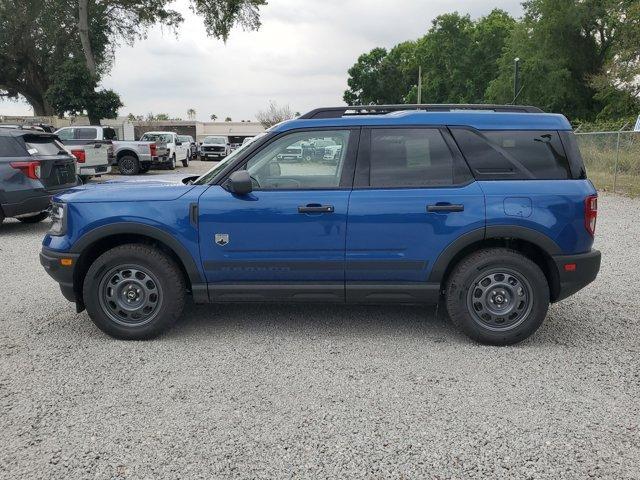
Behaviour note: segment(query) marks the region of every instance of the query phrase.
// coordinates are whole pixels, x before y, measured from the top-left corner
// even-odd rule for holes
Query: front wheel
[[[170,170],[175,170],[176,166],[176,154],[174,153],[171,158],[170,164],[169,167]]]
[[[451,321],[467,335],[478,342],[493,345],[509,345],[522,341],[534,333],[544,321],[550,302],[549,286],[544,274],[538,265],[516,251],[504,248],[492,248],[478,251],[463,259],[454,269],[447,282],[446,289],[446,305]]]
[[[188,156],[183,160],[182,161],[182,166],[184,167],[188,167],[189,165],[189,156]]]
[[[107,251],[96,259],[87,272],[83,286],[83,297],[88,314],[97,327],[109,335],[122,339],[148,339],[158,335],[173,325],[181,314],[184,305],[186,286],[181,270],[172,259],[159,250],[149,246],[138,244],[126,244]]]

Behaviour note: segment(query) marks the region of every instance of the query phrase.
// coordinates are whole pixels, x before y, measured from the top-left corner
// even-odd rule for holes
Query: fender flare
[[[169,233],[157,227],[140,223],[130,222],[119,222],[99,227],[86,233],[75,242],[69,252],[81,254],[92,244],[102,239],[113,235],[124,234],[134,234],[146,236],[167,245],[176,255],[180,259],[192,285],[204,282],[202,276],[195,261],[187,249]]]
[[[555,241],[548,236],[540,232],[533,229],[521,226],[505,225],[493,225],[473,230],[462,235],[449,245],[440,253],[431,270],[428,281],[440,283],[443,279],[445,273],[451,262],[462,250],[475,243],[491,239],[506,238],[520,240],[524,240],[537,246],[550,256],[562,254],[562,250]]]
[[[139,161],[140,159],[139,154],[133,150],[129,149],[122,149],[124,150],[119,150],[117,153],[116,151],[115,155],[118,162],[123,156],[133,156]]]

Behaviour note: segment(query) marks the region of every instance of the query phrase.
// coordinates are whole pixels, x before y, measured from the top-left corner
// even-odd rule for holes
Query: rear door
[[[213,186],[203,193],[199,201],[200,252],[209,287],[210,296],[218,301],[231,300],[321,300],[344,301],[344,266],[347,207],[353,179],[353,171],[359,130],[342,129],[291,131],[275,139],[253,155],[241,169],[247,169],[254,181],[254,191],[246,195],[235,195],[218,186]],[[341,156],[332,164],[316,161],[305,161],[301,158],[283,160],[282,155],[290,146],[301,141],[313,141],[322,139],[328,140],[343,147]]]
[[[439,285],[429,283],[429,275],[438,257],[446,247],[461,236],[473,231],[482,234],[485,223],[485,210],[483,193],[472,177],[448,131],[439,128],[406,127],[364,129],[361,137],[354,189],[350,198],[346,244],[346,284],[347,300],[356,302],[403,301],[430,301],[437,297]]]

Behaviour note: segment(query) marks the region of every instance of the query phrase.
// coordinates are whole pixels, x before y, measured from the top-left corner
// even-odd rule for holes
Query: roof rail
[[[416,110],[434,112],[446,112],[460,110],[479,110],[499,112],[528,113],[544,113],[540,108],[531,106],[512,105],[474,104],[398,104],[396,105],[366,105],[358,106],[328,107],[315,109],[299,117],[299,119],[310,119],[339,118],[345,116],[370,115],[382,115],[397,111]]]

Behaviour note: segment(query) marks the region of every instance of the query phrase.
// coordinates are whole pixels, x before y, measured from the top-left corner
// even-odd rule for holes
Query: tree
[[[45,99],[50,105],[54,113],[61,117],[67,114],[77,116],[87,114],[92,125],[99,125],[102,118],[117,118],[118,110],[123,105],[119,97],[114,91],[104,89],[96,90],[96,83],[93,76],[88,72],[83,62],[71,59],[63,63],[57,70],[58,74],[54,82],[47,90],[45,94]]]
[[[218,115],[212,114],[211,113],[210,118],[214,123],[216,121],[218,117],[216,116]]]
[[[349,88],[344,94],[343,98],[346,103],[350,105],[365,105],[373,103],[383,103],[385,96],[381,86],[381,68],[382,62],[387,54],[387,49],[378,47],[365,54],[360,55],[356,63],[348,71],[349,77],[347,81]]]
[[[15,98],[21,95],[31,104],[36,115],[51,115],[55,111],[45,97],[47,90],[55,83],[58,68],[69,59],[83,59],[87,70],[97,86],[113,62],[115,47],[122,43],[131,45],[137,39],[144,37],[148,28],[157,23],[170,28],[176,28],[184,20],[180,14],[169,8],[170,0],[46,0],[0,0],[0,97]],[[260,26],[258,10],[267,0],[190,0],[190,7],[202,18],[209,35],[227,40],[232,27],[238,25],[247,29],[256,29]],[[70,105],[65,110],[72,110]]]
[[[187,118],[190,120],[195,120],[196,116],[196,110],[192,108],[191,108],[187,110]]]
[[[227,122],[232,122],[232,118],[230,117],[226,117],[224,121]]]
[[[289,105],[279,106],[275,101],[270,101],[267,109],[258,111],[256,114],[257,121],[261,123],[264,128],[268,128],[283,121],[294,118],[295,115],[293,114]]]

